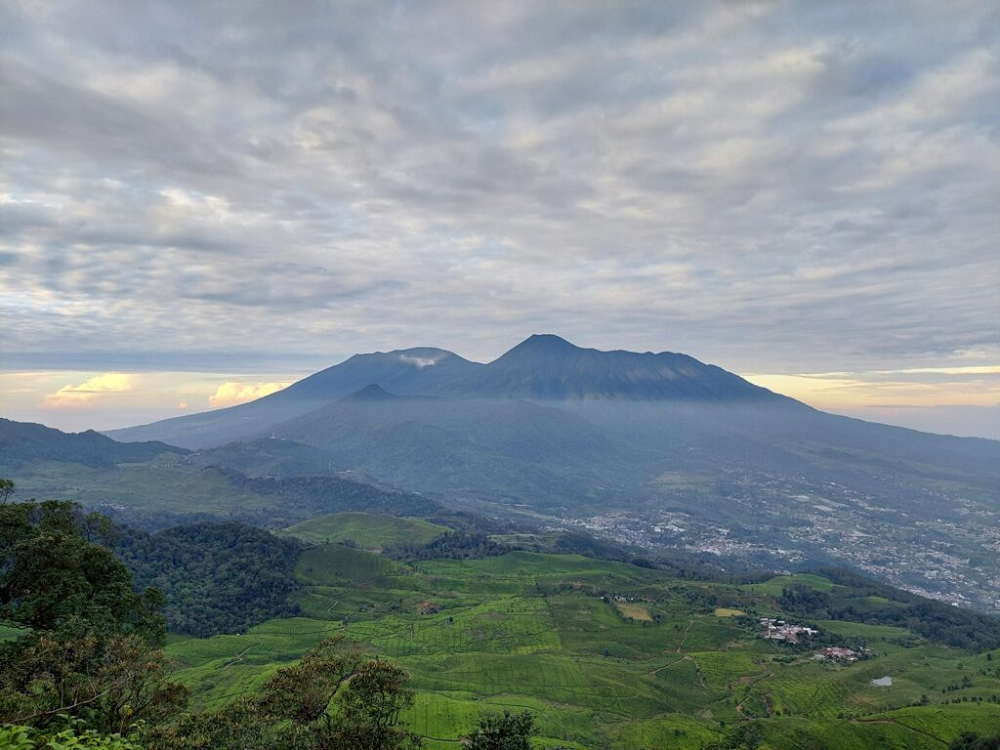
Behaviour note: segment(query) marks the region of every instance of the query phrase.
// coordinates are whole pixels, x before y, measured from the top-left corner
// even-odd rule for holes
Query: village
[[[760,617],[759,622],[761,637],[768,640],[796,644],[802,640],[811,638],[821,633],[817,629],[788,622],[784,620],[766,617]],[[856,662],[861,659],[871,656],[872,652],[865,647],[858,650],[841,646],[826,646],[815,652],[812,658],[817,661],[848,664]]]
[[[778,619],[763,617],[759,620],[762,633],[762,637],[769,640],[786,642],[795,644],[799,642],[800,637],[811,637],[818,634],[818,630],[809,627],[794,624]]]

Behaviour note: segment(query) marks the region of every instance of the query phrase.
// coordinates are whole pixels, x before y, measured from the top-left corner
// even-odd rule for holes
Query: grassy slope
[[[807,738],[821,739],[828,748],[895,746],[941,748],[966,725],[1000,732],[1000,710],[995,703],[950,703],[1000,694],[1000,681],[991,660],[917,641],[900,629],[839,622],[819,624],[846,637],[866,640],[878,656],[851,666],[827,666],[757,638],[734,618],[715,616],[706,595],[747,608],[774,609],[769,594],[780,593],[782,580],[745,587],[673,579],[656,571],[576,556],[520,553],[474,561],[427,561],[411,567],[361,550],[332,545],[310,549],[300,561],[299,574],[308,587],[298,596],[306,617],[269,621],[246,634],[203,639],[174,639],[167,649],[178,662],[179,678],[192,687],[197,701],[215,706],[252,687],[328,633],[340,632],[408,669],[418,700],[405,719],[434,747],[458,748],[457,739],[483,710],[525,707],[538,715],[544,743],[583,747],[641,748],[646,747],[698,748],[741,725],[760,723],[767,748],[807,747]],[[606,596],[619,594],[637,600],[653,620],[627,619]],[[876,688],[870,680],[890,674],[895,680],[892,688]],[[796,581],[829,590],[831,581],[798,577]],[[973,687],[944,692],[968,674]],[[932,705],[911,708],[925,694]]]
[[[87,506],[114,505],[133,510],[152,512],[161,511],[172,513],[224,513],[235,510],[247,510],[272,506],[276,500],[233,488],[225,476],[216,469],[205,469],[197,471],[178,471],[152,464],[123,464],[113,468],[95,468],[80,464],[49,461],[38,461],[12,468],[0,466],[0,476],[13,477],[17,485],[18,499],[38,498],[75,501]]]
[[[350,540],[365,549],[377,550],[387,547],[408,543],[424,545],[449,530],[442,526],[420,519],[350,512],[331,514],[299,523],[289,527],[283,532],[309,542],[324,543],[340,543]]]

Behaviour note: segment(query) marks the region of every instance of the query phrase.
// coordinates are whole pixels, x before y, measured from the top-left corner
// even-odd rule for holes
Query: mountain
[[[89,466],[111,466],[121,463],[136,463],[148,461],[163,453],[186,454],[190,452],[158,441],[121,443],[92,430],[79,433],[65,433],[36,423],[22,423],[0,418],[0,465],[11,466],[24,461],[47,460],[78,463]]]
[[[456,392],[482,397],[551,400],[627,399],[632,400],[687,400],[720,402],[773,400],[782,398],[716,366],[707,365],[687,355],[672,353],[635,353],[621,350],[608,352],[578,347],[555,335],[536,333],[485,367],[454,385]]]
[[[398,394],[417,394],[442,391],[450,384],[467,377],[483,366],[441,349],[423,347],[355,355],[341,363],[311,375],[283,390],[249,403],[208,412],[172,418],[147,425],[110,431],[106,434],[117,440],[126,441],[158,439],[195,449],[221,445],[230,441],[265,437],[273,426],[331,403],[374,384]]]
[[[191,469],[228,468],[255,477],[329,476],[347,472],[456,506],[568,529],[583,529],[655,551],[673,548],[740,559],[743,563],[782,568],[813,562],[849,564],[883,580],[956,603],[1000,610],[994,594],[1000,578],[991,530],[1000,526],[1000,442],[935,435],[831,415],[751,384],[736,375],[683,354],[601,351],[577,347],[555,335],[534,335],[489,364],[477,364],[437,348],[358,355],[271,396],[246,405],[110,433],[120,439],[160,439],[201,450],[178,463]]]
[[[752,402],[794,402],[750,383],[731,373],[683,354],[659,353],[606,352],[577,347],[556,335],[534,335],[489,364],[474,363],[446,350],[426,347],[356,355],[339,364],[305,378],[286,389],[250,403],[204,413],[173,418],[146,425],[106,433],[121,441],[159,439],[190,448],[205,448],[230,442],[266,436],[274,426],[322,407],[374,385],[388,393],[407,396],[432,395],[455,398],[500,399],[527,399],[543,401],[589,400],[684,401],[719,403]]]

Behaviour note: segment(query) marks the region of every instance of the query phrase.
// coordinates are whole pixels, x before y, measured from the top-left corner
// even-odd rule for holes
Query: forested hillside
[[[101,750],[175,750],[180,747],[219,750],[262,750],[279,746],[304,750],[416,748],[420,738],[396,726],[401,712],[413,704],[405,673],[390,663],[366,655],[337,636],[319,641],[304,653],[295,653],[296,662],[271,671],[267,678],[215,711],[188,712],[189,690],[174,680],[163,649],[162,595],[154,589],[135,591],[129,570],[112,554],[114,528],[106,519],[86,514],[70,503],[0,504],[0,623],[5,627],[0,642],[0,747],[19,750],[67,748]],[[220,527],[179,534],[180,541],[142,540],[178,563],[201,544],[208,554],[226,540],[245,548],[246,534],[237,527]],[[278,550],[293,551],[295,543],[277,539]]]
[[[176,527],[152,534],[126,529],[114,550],[132,572],[136,587],[152,587],[162,592],[167,602],[165,611],[167,627],[173,632],[202,636],[241,631],[273,617],[294,616],[299,609],[288,600],[298,586],[293,570],[304,545],[291,538],[280,538],[264,530],[229,521]]]
[[[0,465],[17,465],[22,462],[49,461],[76,463],[91,467],[111,467],[119,463],[148,461],[161,454],[185,455],[190,451],[158,441],[123,443],[111,439],[93,430],[79,433],[66,433],[37,424],[17,422],[7,419],[0,418]]]

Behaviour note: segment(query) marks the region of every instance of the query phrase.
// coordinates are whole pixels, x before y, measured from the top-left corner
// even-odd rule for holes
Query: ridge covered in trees
[[[166,598],[166,622],[170,631],[202,637],[218,633],[238,632],[271,618],[298,614],[298,608],[289,602],[289,597],[297,588],[295,564],[305,545],[293,538],[276,536],[265,530],[234,522],[203,523],[171,528],[151,534],[141,531],[125,530],[115,550],[132,571],[137,587],[156,587]]]

